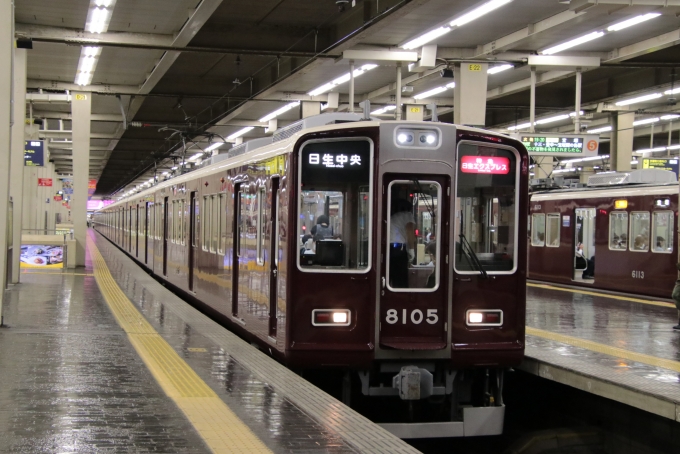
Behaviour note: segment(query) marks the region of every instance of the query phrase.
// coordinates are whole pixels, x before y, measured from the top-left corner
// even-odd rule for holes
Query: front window
[[[309,142],[302,147],[299,156],[299,177],[300,185],[298,215],[298,265],[301,270],[328,272],[356,271],[365,272],[370,268],[370,244],[372,185],[372,143],[365,139]]]
[[[517,192],[518,176],[517,156],[515,150],[471,143],[461,143],[458,148],[458,165],[456,189],[456,246],[454,266],[457,272],[473,274],[485,272],[501,274],[513,272],[516,266],[517,220]],[[545,234],[545,223],[543,219],[543,234]]]

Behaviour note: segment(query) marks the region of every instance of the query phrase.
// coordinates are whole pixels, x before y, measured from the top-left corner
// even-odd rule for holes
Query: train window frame
[[[266,211],[264,205],[266,198],[265,186],[259,186],[257,192],[257,230],[256,235],[257,239],[256,252],[256,261],[257,265],[264,265],[264,241],[265,235],[262,229],[266,228],[266,221],[265,217]]]
[[[224,219],[224,222],[220,222],[220,227],[218,241],[217,253],[221,255],[225,255],[227,232],[227,227],[229,224],[227,217],[227,198],[225,193],[219,193],[218,196],[218,211],[220,219]]]
[[[651,216],[649,211],[631,211],[629,215],[629,233],[628,242],[629,252],[636,252],[643,253],[649,251],[649,242],[651,226]],[[648,221],[649,225],[647,230],[646,241],[644,249],[636,248],[635,245],[636,240],[644,234],[635,232],[633,227],[634,215],[645,215],[645,213],[648,217]]]
[[[546,213],[545,239],[545,247],[557,248],[560,246],[561,236],[561,213]],[[550,220],[556,220],[555,224],[557,225],[556,234],[556,238],[552,238],[550,234],[550,227],[549,229]]]
[[[187,203],[186,199],[181,199],[181,235],[180,240],[182,246],[186,245],[187,225]]]
[[[201,247],[203,251],[209,251],[209,235],[207,231],[209,227],[210,221],[209,223],[210,215],[208,205],[208,200],[209,196],[205,195],[204,194],[202,202],[203,221],[201,237],[202,241],[201,242]]]
[[[456,176],[458,175],[460,162],[460,147],[463,145],[472,145],[509,151],[515,157],[514,194],[513,204],[514,206],[514,228],[512,243],[513,251],[512,258],[513,262],[510,270],[485,270],[488,275],[510,275],[515,274],[518,270],[519,257],[520,253],[519,248],[519,215],[520,191],[520,179],[522,164],[521,157],[518,150],[512,146],[471,140],[462,140],[456,144],[456,167],[454,170]],[[454,238],[459,238],[461,231],[461,223],[458,218],[459,214],[459,207],[457,206],[459,186],[459,179],[456,178],[453,198],[455,213]],[[456,255],[454,252],[453,265],[453,269],[456,274],[463,275],[480,275],[480,270],[464,270],[458,269]]]
[[[217,252],[219,230],[219,226],[221,218],[219,211],[218,201],[215,194],[210,196],[210,208],[211,212],[210,227],[210,240],[209,238],[210,245],[209,249],[211,253],[216,254]]]
[[[302,197],[302,160],[300,157],[304,149],[311,144],[335,142],[367,142],[369,147],[369,155],[368,186],[369,190],[368,223],[368,232],[372,232],[374,219],[374,199],[376,195],[374,188],[374,174],[375,146],[374,142],[371,138],[364,136],[356,137],[343,137],[306,140],[299,148],[296,154],[297,158],[297,173],[296,204],[295,208],[297,216],[296,233],[302,231],[302,225],[299,214]],[[303,267],[301,261],[301,254],[296,254],[296,261],[297,269],[304,273],[359,274],[365,274],[370,272],[372,268],[372,244],[373,240],[372,235],[369,235],[368,242],[368,254],[366,266],[362,268],[346,268],[334,267],[330,268],[316,267]]]
[[[674,246],[674,213],[670,210],[661,210],[657,211],[652,212],[651,226],[652,224],[651,230],[652,234],[651,237],[655,247],[650,247],[650,249],[653,253],[670,254],[673,252]],[[661,249],[656,249],[660,246],[656,246],[659,236],[657,230],[657,216],[662,214],[667,215],[668,217],[668,223],[667,228],[669,233],[668,238],[664,238],[667,244],[665,248]]]
[[[625,221],[621,224],[626,227],[626,231],[621,233],[621,235],[625,234],[627,238],[629,227],[629,221],[630,217],[627,211],[616,210],[609,213],[609,227],[608,246],[609,250],[616,251],[628,251],[628,243],[627,239],[623,242],[623,247],[612,247],[613,242],[612,227],[613,227],[612,218],[614,216],[620,216],[625,217]],[[620,239],[618,244],[621,244]]]
[[[532,247],[544,247],[546,242],[545,240],[546,228],[546,213],[531,213],[531,240],[530,242]],[[537,226],[540,225],[543,227],[543,239],[541,240],[537,238],[537,235],[540,235],[541,232],[537,232]],[[540,217],[543,221],[537,221]],[[534,241],[538,239],[540,241]]]
[[[169,204],[169,210],[168,219],[170,224],[169,225],[169,234],[171,243],[175,243],[175,233],[174,235],[175,230],[174,213],[174,209],[176,204],[175,202],[177,201],[171,201],[173,202]]]

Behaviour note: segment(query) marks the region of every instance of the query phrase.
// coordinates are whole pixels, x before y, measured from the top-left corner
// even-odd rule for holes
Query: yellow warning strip
[[[267,453],[271,452],[262,442],[227,406],[213,391],[154,329],[126,296],[114,280],[104,260],[92,239],[88,235],[87,246],[94,263],[94,275],[101,292],[118,323],[127,334],[133,346],[166,394],[176,403],[212,451],[216,453]]]
[[[665,302],[622,296],[609,294],[578,289],[573,289],[542,284],[527,283],[527,286],[568,292],[602,297],[621,300],[641,303],[651,305],[676,308],[674,304]]]
[[[566,344],[619,358],[650,365],[674,371],[680,373],[680,362],[666,359],[659,358],[649,355],[634,352],[587,340],[534,328],[526,326],[526,334]]]

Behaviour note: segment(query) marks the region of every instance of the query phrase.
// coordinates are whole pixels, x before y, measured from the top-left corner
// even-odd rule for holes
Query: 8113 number
[[[419,309],[415,309],[410,312],[410,317],[407,309],[403,309],[400,318],[397,309],[389,309],[386,314],[386,322],[389,324],[396,324],[401,320],[401,324],[406,324],[409,319],[411,323],[418,325],[424,321],[430,324],[436,324],[438,321],[437,309],[427,309],[425,314]]]

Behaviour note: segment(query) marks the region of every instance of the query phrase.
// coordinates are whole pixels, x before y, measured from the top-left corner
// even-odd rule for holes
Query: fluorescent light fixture
[[[661,15],[660,13],[647,13],[647,14],[636,16],[630,19],[618,23],[608,27],[606,31],[618,31],[640,23],[657,17]]]
[[[386,113],[390,111],[392,111],[396,109],[396,106],[394,105],[389,105],[377,110],[376,110],[370,113],[373,115],[381,115]]]
[[[212,151],[220,147],[225,144],[223,142],[220,142],[213,144],[208,147],[207,147],[205,151],[208,152]]]
[[[615,105],[619,106],[623,106],[642,102],[659,98],[663,95],[660,93],[654,93],[650,94],[641,96],[627,99],[616,102]]]
[[[630,163],[631,165],[638,164],[638,161],[636,160],[632,160]]]
[[[612,126],[604,126],[604,127],[588,130],[587,133],[598,134],[596,133],[607,132],[612,131]]]
[[[430,31],[402,45],[401,48],[408,50],[414,49],[418,48],[439,37],[453,30],[449,26],[444,26]]]
[[[171,167],[171,170],[177,170],[178,168],[178,166],[175,166]]]
[[[567,114],[562,114],[564,115],[559,115],[542,119],[536,121],[535,123],[538,124],[544,124],[562,120],[569,119],[571,115]]]
[[[650,148],[646,149],[635,150],[636,153],[648,153],[652,152],[665,151],[666,149],[666,147],[658,147],[654,148]]]
[[[568,169],[556,169],[551,173],[559,173],[574,172],[580,170],[577,168],[570,168]]]
[[[227,140],[233,140],[241,136],[254,129],[254,127],[246,127],[234,133],[227,137]]]
[[[320,110],[323,111],[327,109],[328,107],[328,103],[321,103]]]
[[[169,174],[170,173],[166,171],[161,174],[164,176],[168,176]]]
[[[506,65],[495,66],[487,69],[487,74],[490,75],[496,74],[509,69],[513,68],[513,65],[509,64],[504,64]]]
[[[680,88],[676,88],[671,90],[667,90],[663,93],[666,95],[668,95],[680,93]]]
[[[350,74],[349,72],[339,77],[330,82],[323,85],[309,92],[308,95],[312,96],[316,96],[322,94],[331,90],[337,86],[350,80]],[[378,66],[374,64],[366,64],[361,67],[354,70],[354,78],[358,77],[366,72],[372,70]]]
[[[633,122],[633,126],[637,126],[649,124],[654,123],[659,121],[659,118],[657,117],[653,117],[655,118],[649,118],[641,120],[635,121]]]
[[[680,144],[676,144],[678,145],[673,145],[666,147],[667,150],[671,150],[680,149]]]
[[[259,120],[261,122],[267,122],[273,119],[299,105],[301,101],[295,101],[287,104],[279,109],[275,111],[270,113]]]
[[[458,18],[451,21],[450,24],[453,28],[455,26],[459,27],[472,21],[512,1],[513,0],[492,0],[480,6]]]
[[[600,31],[596,31],[569,41],[550,48],[544,50],[540,52],[540,54],[547,55],[551,55],[593,40],[598,38],[604,35],[604,32]]]
[[[444,86],[441,86],[413,96],[414,99],[423,99],[428,98],[448,90],[455,87],[455,81]]]
[[[668,114],[670,115],[665,115],[660,117],[660,119],[665,121],[672,120],[679,118],[680,118],[680,115],[674,114]]]
[[[112,5],[115,1],[116,0],[95,0],[94,2],[96,6],[100,7],[104,7],[106,8]]]
[[[606,159],[609,158],[609,155],[599,155],[597,156],[587,157],[583,158],[579,158],[568,160],[564,160],[559,163],[561,164],[565,164],[581,162],[598,160],[602,159]]]
[[[150,178],[148,181],[149,184],[152,184],[154,182],[154,178]]]
[[[101,33],[107,31],[110,20],[111,12],[108,8],[102,7],[96,7],[91,9],[88,15],[85,30],[92,33]]]
[[[574,117],[576,116],[576,112],[573,112],[569,114],[570,117]],[[583,116],[584,114],[584,112],[583,111],[579,111],[579,116]]]
[[[202,157],[203,153],[201,152],[202,153],[197,153],[188,159],[186,160],[190,162],[195,161]]]
[[[101,47],[93,46],[85,46],[81,48],[81,54],[79,60],[76,76],[75,83],[82,86],[86,85],[90,85],[95,70],[97,65],[99,56],[101,52]]]
[[[513,131],[514,130],[516,130],[525,129],[530,127],[532,123],[528,122],[526,123],[520,124],[516,126],[511,126],[506,129]]]

